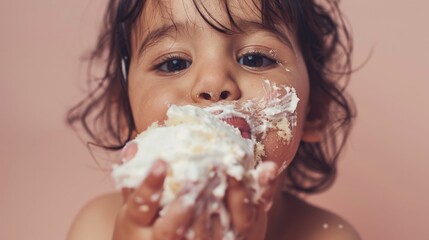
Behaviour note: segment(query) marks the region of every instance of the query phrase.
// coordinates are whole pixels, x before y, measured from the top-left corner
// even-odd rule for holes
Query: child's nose
[[[201,71],[197,74],[197,78],[193,87],[191,91],[191,95],[195,103],[211,103],[220,101],[225,100],[238,100],[241,96],[241,91],[233,75],[228,73],[230,72],[223,68],[218,68],[212,65],[205,71]]]

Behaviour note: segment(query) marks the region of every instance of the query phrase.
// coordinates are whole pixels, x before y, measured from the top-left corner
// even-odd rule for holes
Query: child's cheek
[[[160,123],[164,122],[167,119],[166,114],[169,104],[174,103],[175,99],[169,95],[164,92],[160,91],[149,91],[144,93],[139,96],[131,96],[132,110],[134,119],[136,126],[138,134],[139,133],[145,130],[153,124],[157,122]]]
[[[292,130],[292,137],[289,142],[285,140],[279,136],[279,130],[269,130],[266,137],[262,142],[264,146],[265,150],[265,155],[263,158],[264,161],[268,160],[276,162],[279,167],[278,173],[283,171],[292,161],[296,153],[299,146],[300,140],[298,126]]]
[[[289,119],[289,126],[282,128],[272,128],[268,130],[265,138],[260,140],[263,145],[264,145],[265,155],[262,159],[276,162],[279,167],[279,173],[283,171],[293,160],[299,147],[301,140],[308,98],[308,87],[306,83],[307,79],[304,79],[299,82],[294,81],[300,80],[296,78],[293,81],[298,84],[289,84],[296,89],[297,97],[300,99],[294,112],[294,117]]]
[[[168,109],[171,105],[175,105],[179,106],[188,105],[190,102],[190,94],[183,90],[179,87],[170,87],[166,88],[162,86],[154,88],[148,88],[148,90],[140,92],[139,95],[134,98],[134,102],[131,98],[132,104],[132,110],[137,129],[138,132],[142,132],[154,124],[162,125],[167,118],[166,114]]]

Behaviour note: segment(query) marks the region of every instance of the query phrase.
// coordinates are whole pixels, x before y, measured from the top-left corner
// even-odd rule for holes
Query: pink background
[[[64,125],[65,112],[83,95],[85,68],[78,60],[93,43],[105,3],[99,0],[54,1],[50,0],[28,1],[1,1],[0,3],[0,74],[0,113],[0,239],[64,239],[72,220],[82,205],[95,196],[114,190],[108,174],[99,170],[86,149],[73,132]],[[429,34],[427,25],[429,2],[413,0],[407,1],[368,0],[364,1],[345,1],[342,5],[353,27],[355,39],[355,65],[362,64],[373,49],[372,57],[365,67],[353,76],[350,89],[359,110],[359,117],[345,155],[340,163],[338,180],[332,189],[323,194],[310,198],[310,201],[332,210],[347,218],[360,232],[364,239],[429,239],[427,227],[429,208],[428,176],[429,160],[427,156],[429,129],[427,122],[429,115],[428,99],[429,81]]]

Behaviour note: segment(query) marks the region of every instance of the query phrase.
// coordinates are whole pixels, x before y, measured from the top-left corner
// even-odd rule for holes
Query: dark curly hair
[[[306,64],[310,81],[310,110],[307,120],[320,120],[325,128],[323,141],[317,143],[301,142],[295,159],[286,170],[286,189],[303,193],[314,193],[322,191],[332,185],[336,175],[336,165],[338,157],[348,136],[354,114],[351,102],[344,90],[351,73],[352,40],[338,5],[338,0],[252,0],[261,13],[263,26],[272,30],[277,30],[278,23],[285,24],[295,35]],[[128,68],[130,48],[130,34],[144,8],[146,0],[110,0],[104,18],[103,26],[96,45],[87,58],[89,62],[89,73],[92,72],[94,64],[102,64],[105,73],[99,78],[89,75],[90,92],[86,98],[68,111],[67,122],[73,127],[79,123],[92,140],[92,144],[111,150],[121,149],[130,139],[135,128],[128,97],[126,78],[122,72]],[[228,34],[240,31],[234,19],[227,0],[219,0],[229,17],[231,28],[224,26],[212,16],[205,7],[202,0],[193,0],[195,7],[206,22],[217,31]]]

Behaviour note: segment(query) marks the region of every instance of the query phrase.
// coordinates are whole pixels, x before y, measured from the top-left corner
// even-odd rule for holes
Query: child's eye
[[[161,63],[160,63],[155,66],[157,70],[159,70],[165,73],[176,73],[186,69],[191,65],[191,61],[187,60],[177,56],[167,56],[165,60],[164,58]]]
[[[261,68],[270,66],[277,63],[277,62],[264,54],[259,52],[254,52],[252,53],[248,53],[243,55],[238,58],[238,62],[239,64],[254,68]]]

